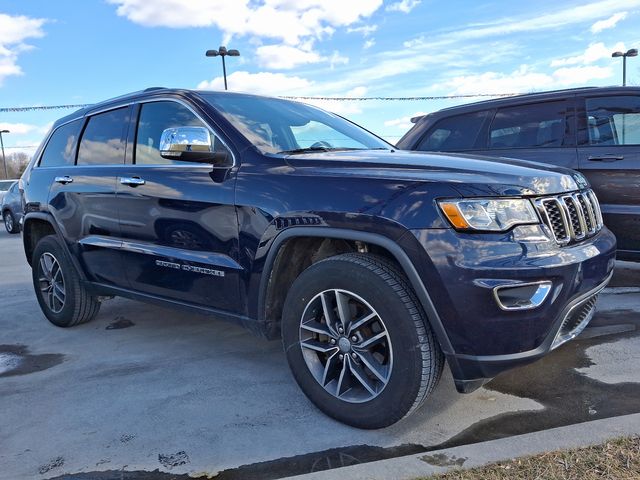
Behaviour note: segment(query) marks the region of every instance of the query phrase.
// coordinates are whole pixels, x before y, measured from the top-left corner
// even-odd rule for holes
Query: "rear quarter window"
[[[424,151],[440,151],[449,152],[469,150],[476,148],[482,148],[482,145],[478,145],[479,135],[484,122],[488,115],[489,111],[482,111],[466,114],[453,116],[439,120],[435,124],[422,139],[418,145],[417,150]]]
[[[54,131],[47,144],[41,157],[39,165],[43,167],[47,167],[69,165],[73,165],[75,161],[75,154],[77,142],[80,130],[82,126],[83,119],[79,119],[61,126]]]

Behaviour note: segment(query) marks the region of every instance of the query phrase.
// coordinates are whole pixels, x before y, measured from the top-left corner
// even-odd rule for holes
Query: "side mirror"
[[[227,152],[214,152],[211,133],[207,128],[195,126],[186,126],[184,127],[176,127],[165,129],[161,135],[159,148],[161,156],[166,159],[178,161],[219,164],[225,164],[228,160],[229,156]]]

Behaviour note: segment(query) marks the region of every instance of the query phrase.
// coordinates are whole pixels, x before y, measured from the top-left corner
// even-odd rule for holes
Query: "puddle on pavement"
[[[425,452],[423,445],[405,444],[400,446],[387,448],[364,445],[351,446],[333,449],[247,465],[232,469],[222,471],[214,478],[218,480],[273,480],[288,476],[300,475],[376,461]]]
[[[61,363],[64,359],[64,355],[60,354],[30,354],[27,347],[23,345],[0,345],[0,377],[24,375],[45,370]]]
[[[48,480],[193,480],[198,477],[193,477],[186,474],[176,474],[160,472],[159,470],[151,471],[135,471],[113,470],[107,471],[70,474],[65,474],[47,479]]]
[[[125,317],[119,316],[111,323],[104,328],[108,330],[122,329],[130,327],[135,326],[135,323]]]

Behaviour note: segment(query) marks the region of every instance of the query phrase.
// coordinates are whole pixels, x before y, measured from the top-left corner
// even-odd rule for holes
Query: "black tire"
[[[288,363],[299,386],[312,402],[326,414],[344,423],[358,428],[373,429],[385,427],[397,422],[418,408],[432,391],[439,380],[443,369],[444,358],[433,332],[415,295],[404,276],[395,264],[381,257],[368,254],[350,253],[327,258],[309,267],[296,279],[287,295],[282,318],[282,336]],[[323,383],[327,379],[329,353],[319,353],[317,367],[313,349],[303,349],[302,342],[307,343],[307,327],[321,325],[326,315],[323,295],[330,295],[337,290],[336,298],[347,296],[348,302],[341,312],[332,306],[334,318],[331,322],[341,325],[336,319],[347,310],[358,319],[357,308],[364,303],[380,321],[370,328],[371,336],[383,329],[387,332],[387,340],[380,346],[381,352],[375,354],[382,358],[390,352],[386,361],[387,382],[377,380],[372,374],[372,369],[366,370],[369,379],[378,382],[375,394],[371,389],[360,398],[356,397],[358,387],[363,391],[364,382],[356,383],[357,377],[352,375],[351,387],[340,395],[340,384],[333,380],[324,387],[311,370],[317,368],[323,371]],[[341,360],[352,365],[364,362],[354,353],[349,354],[344,341],[337,353],[343,353]],[[319,334],[316,341],[335,342],[335,338]],[[359,340],[354,335],[351,348],[355,350]],[[337,385],[336,391],[328,391],[331,384]],[[318,296],[323,302],[318,313]],[[350,355],[358,360],[351,363]],[[348,395],[354,396],[351,400],[345,400]],[[344,363],[337,367],[345,370]],[[301,329],[301,322],[308,326]],[[330,370],[337,371],[333,365]]]
[[[19,234],[19,226],[14,216],[11,211],[5,210],[3,213],[3,221],[6,229],[9,234]]]
[[[70,327],[91,321],[96,317],[100,308],[100,303],[96,297],[89,294],[82,282],[75,268],[69,260],[63,247],[55,235],[50,235],[41,239],[35,247],[32,259],[32,277],[37,300],[46,318],[55,325],[61,327]],[[51,276],[58,282],[62,279],[64,296],[59,289],[51,288],[52,281],[47,280],[46,263],[52,264],[52,258],[60,268],[53,267]],[[63,301],[56,300],[60,297],[52,297],[54,289],[57,295],[63,297]]]

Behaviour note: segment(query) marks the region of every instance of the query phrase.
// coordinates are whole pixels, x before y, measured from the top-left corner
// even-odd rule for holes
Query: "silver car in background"
[[[16,234],[20,232],[20,221],[23,215],[21,197],[18,184],[18,180],[0,180],[0,210],[2,213],[2,218],[7,232],[11,234]]]

